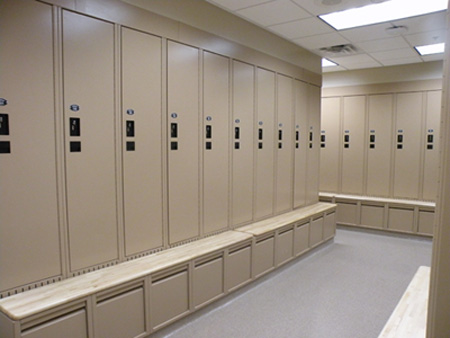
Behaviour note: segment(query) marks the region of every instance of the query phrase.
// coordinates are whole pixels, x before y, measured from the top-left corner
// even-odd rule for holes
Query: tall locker
[[[118,258],[118,239],[116,198],[115,137],[114,92],[114,26],[106,22],[70,12],[63,11],[63,53],[64,75],[64,106],[66,151],[67,193],[67,207],[69,232],[70,266],[72,271],[107,262]]]
[[[123,184],[124,198],[125,249],[126,256],[163,246],[162,209],[162,125],[161,104],[162,100],[161,79],[161,38],[156,37],[127,28],[122,28],[122,113]]]
[[[318,87],[312,85],[308,85],[308,135],[307,158],[307,169],[306,202],[308,205],[318,202],[320,163],[320,150],[319,145],[320,137],[319,133],[320,129],[320,123],[321,89]]]
[[[0,174],[0,292],[47,278],[61,275],[61,262],[59,238],[56,165],[55,126],[53,68],[52,7],[35,1],[12,1],[0,1]]]
[[[168,190],[169,200],[169,243],[171,244],[199,236],[199,132],[198,128],[199,122],[199,49],[170,41],[168,45],[167,65],[168,69],[168,93],[168,134],[169,138],[168,173],[169,186]]]
[[[306,201],[306,181],[307,159],[306,157],[307,153],[308,131],[308,85],[302,81],[294,80],[295,110],[295,120],[294,137],[295,141],[294,158],[294,197],[293,206],[296,208],[305,205]]]
[[[423,194],[422,198],[426,200],[436,200],[438,184],[439,149],[439,133],[441,104],[441,99],[442,91],[431,91],[426,94],[427,105],[426,103],[426,120],[425,131],[426,133],[424,145],[425,152],[423,184]]]
[[[277,130],[276,139],[277,159],[276,194],[276,213],[286,212],[292,208],[292,196],[293,191],[292,176],[293,172],[292,133],[293,107],[293,79],[282,75],[277,75]]]
[[[341,99],[337,97],[338,98],[323,98],[322,101],[320,147],[320,192],[338,192],[339,172],[340,137],[341,134],[340,129],[340,105]]]
[[[205,234],[224,229],[228,227],[229,181],[229,63],[229,59],[209,52],[204,52],[203,71],[203,171],[203,225]]]
[[[254,143],[254,66],[237,61],[233,61],[233,119],[232,164],[232,226],[251,221],[253,214],[253,169],[254,159],[253,160]]]
[[[366,134],[367,142],[367,156],[368,160],[367,179],[367,195],[385,197],[389,197],[390,189],[390,173],[391,163],[392,141],[392,126],[393,104],[393,94],[385,95],[372,95],[368,97],[368,134]]]
[[[422,125],[422,92],[416,92],[412,93],[403,93],[397,95],[397,99],[395,149],[394,147],[395,156],[394,197],[399,198],[419,198],[420,159],[421,150],[420,152]]]
[[[255,218],[262,218],[273,214],[274,194],[274,135],[275,113],[275,73],[270,71],[258,68],[257,73],[257,125],[256,146],[257,150],[256,165],[255,208]]]
[[[341,192],[352,194],[363,194],[364,162],[364,142],[365,128],[366,96],[355,96],[353,97],[344,97],[343,110],[343,128],[342,141],[343,147],[342,154],[342,183]]]

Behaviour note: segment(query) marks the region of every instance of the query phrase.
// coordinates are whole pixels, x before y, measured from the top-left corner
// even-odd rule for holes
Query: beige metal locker
[[[419,198],[419,187],[421,150],[422,114],[422,92],[415,92],[413,93],[402,93],[397,95],[396,128],[394,149],[395,153],[394,197],[399,198]]]
[[[394,230],[402,231],[407,232],[413,232],[414,214],[414,210],[412,209],[393,208],[389,208],[388,215],[388,228]]]
[[[255,219],[266,217],[273,214],[274,194],[274,134],[275,112],[275,75],[273,72],[258,68],[257,73],[257,119],[256,150],[257,154],[256,163],[255,210]]]
[[[169,216],[169,243],[174,243],[199,236],[199,133],[198,129],[199,123],[199,49],[170,41],[168,41],[168,60],[167,64],[168,70],[168,135],[169,139],[168,144]]]
[[[295,122],[294,137],[295,141],[294,160],[294,197],[293,206],[296,208],[305,205],[306,201],[306,181],[307,159],[308,131],[308,87],[306,83],[296,80],[294,81],[295,101]]]
[[[298,224],[295,226],[294,233],[294,255],[296,256],[300,255],[308,250],[309,246],[309,236],[310,222],[302,224]]]
[[[277,234],[276,241],[275,266],[278,266],[290,260],[294,255],[294,229],[290,229],[281,231]]]
[[[362,205],[361,208],[361,225],[372,227],[381,228],[383,228],[384,222],[384,213],[385,209],[384,206],[380,206]]]
[[[277,160],[276,169],[276,212],[281,213],[292,209],[293,187],[293,147],[292,134],[293,112],[293,79],[282,75],[277,75],[277,129],[276,138]]]
[[[209,52],[203,52],[203,88],[203,224],[205,234],[228,228],[229,183],[229,73],[229,59]]]
[[[225,272],[225,284],[226,290],[230,291],[233,290],[247,282],[251,280],[251,244],[246,245],[246,246],[235,249],[230,249],[228,256],[226,259]]]
[[[224,270],[223,257],[221,256],[210,259],[205,262],[202,261],[194,263],[193,276],[193,298],[194,306],[198,308],[206,304],[224,293],[224,276],[223,272]]]
[[[0,163],[0,240],[0,292],[43,279],[61,275],[61,263],[58,220],[56,163],[55,119],[53,82],[52,7],[45,4],[33,1],[0,1]]]
[[[252,254],[252,273],[254,278],[258,277],[265,273],[274,268],[275,264],[274,247],[275,239],[273,235],[272,236],[264,239],[257,239],[254,246]]]
[[[368,140],[367,153],[368,162],[367,177],[367,195],[385,197],[389,197],[390,191],[390,175],[391,165],[392,143],[392,126],[393,104],[393,95],[389,94],[387,95],[372,95],[368,97],[368,135],[365,136]]]
[[[313,247],[317,245],[323,240],[324,230],[324,219],[325,218],[321,217],[314,220],[310,223],[310,236],[309,243],[310,247]]]
[[[319,164],[320,160],[320,134],[319,136],[320,128],[320,122],[321,88],[312,85],[308,85],[308,124],[309,128],[308,133],[307,160],[306,197],[307,195],[306,204],[312,204],[318,202],[319,182],[319,178],[320,168]]]
[[[162,209],[162,153],[161,76],[161,38],[156,37],[126,28],[122,28],[122,130],[124,207],[125,229],[125,252],[126,256],[163,246]]]
[[[67,207],[69,232],[70,264],[71,271],[77,270],[109,261],[118,259],[118,237],[116,205],[115,130],[114,101],[114,26],[109,23],[63,10],[64,110],[66,135]]]
[[[436,200],[438,185],[439,147],[439,134],[441,106],[441,101],[442,91],[431,91],[426,94],[427,101],[426,106],[426,118],[425,133],[426,131],[424,150],[425,148],[424,165],[423,188],[423,194],[422,198],[426,200]]]
[[[254,86],[254,67],[250,65],[237,61],[233,61],[233,118],[232,163],[232,225],[235,226],[252,220],[253,214],[253,173],[254,157],[253,153],[254,149],[254,97],[255,93]]]
[[[341,100],[338,96],[334,98],[323,98],[322,101],[320,147],[320,192],[338,192],[339,174],[339,161],[341,132],[340,125],[340,104]]]
[[[353,97],[344,97],[343,108],[343,133],[341,134],[343,147],[342,152],[342,182],[341,193],[357,194],[359,195],[363,194],[364,162],[364,142],[365,128],[366,96],[355,96]]]

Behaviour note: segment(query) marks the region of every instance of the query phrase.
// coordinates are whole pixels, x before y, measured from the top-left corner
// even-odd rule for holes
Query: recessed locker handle
[[[278,135],[279,141],[281,141],[283,137],[283,131],[281,130],[279,130]]]
[[[235,138],[236,140],[240,139],[240,129],[239,127],[235,127]]]
[[[171,137],[173,138],[177,138],[178,136],[178,132],[177,123],[171,123]]]
[[[429,143],[433,143],[433,138],[434,138],[432,134],[428,134],[430,135],[427,135],[427,142]]]
[[[310,132],[309,135],[309,141],[311,141],[312,143],[313,139],[313,132]]]
[[[296,141],[299,141],[299,131],[296,131],[296,137],[295,135]]]
[[[0,135],[9,135],[9,119],[8,114],[0,114]]]
[[[258,133],[258,138],[259,140],[263,140],[263,129],[261,128],[259,128]]]
[[[404,135],[401,134],[397,135],[397,141],[398,143],[402,143],[403,141],[403,136]]]
[[[129,137],[134,137],[135,135],[135,126],[134,121],[129,121],[131,120],[127,121],[126,122],[126,136]]]
[[[212,137],[212,126],[210,125],[206,125],[206,137],[207,139],[211,139]]]
[[[70,124],[70,136],[74,136],[76,137],[81,135],[80,118],[70,118],[69,122]]]
[[[351,135],[344,135],[344,142],[349,142],[350,136]]]
[[[375,142],[375,135],[370,135],[370,142],[373,142],[371,143]]]

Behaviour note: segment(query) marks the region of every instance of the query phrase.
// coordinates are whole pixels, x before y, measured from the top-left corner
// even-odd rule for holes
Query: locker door
[[[203,137],[204,141],[203,148],[203,209],[204,233],[209,233],[227,228],[228,224],[229,182],[229,59],[212,53],[204,52],[204,74],[203,99],[204,103],[203,122]]]
[[[252,220],[253,212],[253,171],[254,157],[253,153],[254,137],[254,67],[244,63],[233,61],[233,131],[232,152],[233,160],[232,183],[232,224],[236,225],[247,222]]]
[[[292,79],[282,75],[277,75],[277,113],[278,119],[277,137],[277,179],[276,202],[276,212],[279,213],[290,210],[292,206],[293,178],[292,173],[293,162],[292,143],[293,96],[293,84]]]
[[[356,194],[360,195],[364,193],[363,190],[364,151],[365,118],[366,106],[366,98],[363,96],[356,96],[354,97],[345,97],[343,111],[343,133],[341,137],[343,141],[342,170],[342,193]]]
[[[125,252],[126,256],[163,246],[162,213],[162,160],[161,129],[162,125],[161,106],[161,39],[153,36],[126,28],[122,28],[122,135],[124,192],[125,242]]]
[[[433,201],[436,199],[438,186],[437,180],[438,182],[439,150],[439,133],[441,106],[441,99],[442,91],[432,91],[427,93],[426,120],[425,133],[426,131],[425,148],[424,175],[423,180],[423,199]]]
[[[368,139],[368,148],[367,152],[368,156],[367,183],[367,194],[371,196],[389,197],[390,187],[390,178],[392,139],[392,125],[393,103],[393,95],[372,95],[368,97],[368,134],[365,135]]]
[[[339,170],[340,138],[341,133],[340,128],[340,98],[322,98],[322,107],[320,145],[320,192],[338,192]]]
[[[64,10],[63,15],[64,100],[64,110],[66,126],[66,157],[69,239],[71,271],[113,260],[118,258],[116,206],[115,147],[114,86],[114,28],[112,24],[70,12]],[[74,128],[72,119],[78,119],[78,128]]]
[[[321,89],[312,85],[308,85],[308,129],[307,164],[307,184],[306,188],[307,198],[307,205],[318,202],[319,182],[319,172],[320,168],[319,164],[320,160],[320,150],[319,146],[320,142],[320,121]]]
[[[0,1],[0,105],[0,242],[0,292],[22,285],[61,274],[61,264],[59,238],[56,172],[55,121],[53,81],[52,8],[45,4],[33,1],[12,1]]]
[[[255,218],[262,218],[273,214],[274,190],[274,135],[275,113],[275,73],[262,69],[257,69],[257,128],[256,139],[257,157],[256,162],[255,213]]]
[[[199,134],[198,130],[199,120],[199,50],[195,48],[174,42],[168,41],[168,115],[169,156],[168,160],[169,198],[169,244],[174,243],[199,236]]]
[[[294,208],[295,208],[305,205],[306,201],[306,176],[307,160],[306,156],[307,152],[308,136],[308,88],[307,84],[297,80],[295,80],[295,133],[294,137],[295,141],[294,160]]]
[[[422,92],[410,93],[398,94],[397,99],[396,132],[396,145],[394,146],[395,156],[394,196],[398,198],[419,198],[420,153],[422,122]]]

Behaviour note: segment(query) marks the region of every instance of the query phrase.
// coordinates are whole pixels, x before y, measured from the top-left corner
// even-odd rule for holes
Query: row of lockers
[[[324,97],[322,101],[320,190],[324,192],[397,198],[403,198],[425,200],[435,200],[437,192],[438,168],[438,157],[441,91],[430,91],[333,97]]]
[[[0,292],[49,278],[56,278],[129,258],[310,204],[318,200],[320,88],[278,73],[191,46],[32,0],[18,2],[7,0],[0,3],[1,74],[0,93],[1,134],[0,189],[0,257],[8,257],[0,260]]]

